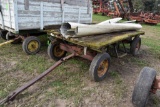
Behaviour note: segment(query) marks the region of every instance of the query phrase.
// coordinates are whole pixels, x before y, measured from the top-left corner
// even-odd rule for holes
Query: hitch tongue
[[[1,47],[3,46],[11,43],[15,41],[14,40],[11,40],[7,41],[3,43],[0,44],[0,48]]]
[[[13,101],[15,97],[13,96],[15,96],[15,92],[12,93],[2,100],[0,100],[0,105],[2,105],[10,101]]]
[[[25,90],[40,80],[52,71],[60,65],[65,61],[77,55],[78,54],[73,53],[69,55],[56,62],[56,63],[47,70],[41,74],[37,77],[31,80],[27,83],[19,88],[18,88],[14,91],[8,96],[2,100],[0,101],[0,105],[4,105],[2,104],[6,103],[10,101],[13,101],[17,95]]]

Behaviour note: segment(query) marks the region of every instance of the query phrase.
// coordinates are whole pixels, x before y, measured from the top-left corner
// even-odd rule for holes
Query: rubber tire
[[[154,81],[156,77],[156,71],[153,69],[148,67],[144,67],[141,71],[136,83],[135,88],[134,86],[134,90],[132,96],[132,102],[135,107],[145,107],[145,106],[147,103],[150,93],[151,88]]]
[[[138,36],[134,38],[131,44],[130,50],[132,55],[135,56],[139,54],[137,52],[136,54],[135,48],[136,50],[137,44],[138,43],[140,43],[140,48],[141,46],[141,38]],[[138,52],[140,49],[139,47],[139,49]]]
[[[4,30],[1,30],[0,33],[0,37],[5,40],[6,40],[6,35],[8,31]]]
[[[96,82],[102,81],[106,76],[107,76],[110,65],[110,59],[111,59],[109,54],[107,53],[100,53],[102,54],[98,54],[96,55],[91,63],[89,70],[89,72],[91,79],[92,80]],[[101,62],[105,60],[106,59],[108,59],[108,65],[109,63],[108,68],[105,74],[101,77],[98,76],[97,70]]]
[[[59,45],[59,43],[57,42],[53,42],[55,43],[51,43],[49,44],[47,52],[50,58],[56,61],[60,60],[61,59],[66,56],[67,52],[65,50],[65,53],[60,57],[58,57],[54,55],[53,50],[55,46],[55,45]]]
[[[33,55],[39,52],[41,47],[41,43],[39,39],[36,37],[34,36],[30,36],[28,37],[23,41],[22,48],[25,53],[29,55]],[[28,44],[32,41],[34,40],[37,41],[39,45],[37,50],[33,52],[30,52],[28,49]]]

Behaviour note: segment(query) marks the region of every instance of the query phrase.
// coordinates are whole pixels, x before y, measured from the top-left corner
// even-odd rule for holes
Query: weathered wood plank
[[[36,22],[40,22],[40,17],[26,17],[28,18],[24,17],[19,17],[18,23],[25,23]],[[44,19],[44,23],[46,21],[53,21],[53,22],[57,21],[61,21],[63,19],[60,17],[52,17],[54,18],[47,17],[42,18]],[[77,16],[73,15],[65,15],[65,19],[63,20],[67,21],[65,20],[69,21],[76,20],[78,21],[78,14]],[[89,20],[91,19],[85,16],[82,16],[80,17],[84,19],[82,20]]]
[[[66,12],[70,12],[75,13],[79,12],[79,7],[75,6],[70,7],[72,6],[64,6],[65,13]],[[59,7],[54,6],[56,7],[50,7],[44,6],[43,9],[45,11],[58,12],[62,12],[61,8]],[[33,5],[30,6],[28,11],[40,11],[40,5],[38,6],[31,6]],[[87,13],[87,8],[85,7],[80,7],[81,13]],[[18,10],[24,10],[25,12],[25,6],[23,5],[18,5]]]
[[[40,22],[35,22],[31,23],[19,23],[19,29],[22,30],[27,30],[32,28],[35,29],[40,29],[39,25],[40,27]],[[51,21],[48,21],[44,22],[44,26],[57,25],[61,25],[62,21],[61,23],[61,19],[60,21],[53,21],[55,22]],[[88,20],[81,20],[83,21],[79,21],[82,23],[88,23]],[[77,22],[77,20],[67,20],[63,22],[73,21],[71,22]]]
[[[24,0],[25,10],[29,10],[29,0]]]
[[[72,5],[83,6],[87,6],[87,1],[85,0],[64,0],[64,4]],[[29,3],[30,4],[34,4],[42,2],[55,3],[56,3],[60,4],[62,2],[59,0],[30,0]],[[17,0],[18,4],[25,4],[25,1],[23,0]]]
[[[10,28],[10,22],[5,21],[4,24],[5,26],[9,26]],[[15,29],[14,28],[15,24],[13,23],[11,23],[11,28]],[[0,24],[1,26],[1,22]]]
[[[64,0],[62,1],[63,3],[64,10],[62,13],[61,2],[60,0],[15,0],[8,0],[1,0],[3,14],[5,25],[6,27],[10,27],[10,26],[15,29],[16,25],[18,26],[19,30],[26,29],[24,30],[31,29],[39,29],[41,25],[40,22],[43,22],[44,26],[60,24],[62,23],[62,16],[64,16],[64,22],[72,21],[73,22],[78,22],[79,18],[81,23],[90,23],[91,17],[92,12],[90,11],[89,13],[87,12],[88,8],[88,1],[86,0]],[[43,3],[43,12],[42,12],[44,17],[42,18],[40,18],[40,9],[41,11],[40,5],[42,1]],[[17,7],[16,8],[15,3],[17,3]],[[1,24],[1,20],[0,18],[0,22]],[[63,13],[64,12],[64,15],[62,15]],[[92,9],[92,7],[89,8]],[[19,10],[17,11],[14,10]],[[40,20],[43,19],[42,21]],[[80,8],[80,12],[79,10]]]

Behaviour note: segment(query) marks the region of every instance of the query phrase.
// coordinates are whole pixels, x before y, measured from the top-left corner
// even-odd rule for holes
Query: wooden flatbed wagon
[[[22,42],[24,42],[23,43],[22,47],[25,53],[29,54],[33,54],[37,53],[40,49],[41,45],[39,38],[34,37],[43,34],[47,34],[43,31],[51,27],[54,28],[59,28],[59,25],[66,22],[87,23],[91,23],[92,21],[92,4],[90,0],[0,0],[0,27],[1,31],[0,32],[0,36],[4,39],[8,39],[6,40],[13,39],[14,37],[18,38],[12,43]],[[32,49],[27,49],[30,47]]]
[[[92,61],[90,66],[89,71],[90,76],[93,81],[97,82],[101,81],[107,76],[110,64],[110,55],[114,55],[112,54],[109,55],[109,52],[113,49],[116,56],[117,57],[121,57],[125,55],[119,55],[119,52],[130,53],[133,55],[137,55],[140,49],[141,44],[141,40],[140,35],[144,35],[144,32],[140,31],[131,31],[112,33],[108,34],[96,35],[88,36],[77,38],[65,38],[61,35],[50,30],[51,31],[47,31],[47,33],[52,36],[50,38],[51,42],[48,48],[48,53],[51,58],[55,60],[58,60],[54,65],[44,72],[37,77],[27,83],[13,92],[7,97],[4,100],[0,101],[0,104],[14,100],[15,97],[20,93],[44,77],[65,61],[74,57],[77,56],[87,59],[91,61]],[[130,44],[129,51],[127,49],[124,44]],[[67,52],[71,53],[70,55],[66,56]]]
[[[98,35],[87,36],[83,37],[75,38],[69,38],[67,39],[65,38],[61,35],[54,34],[54,32],[50,31],[49,30],[48,34],[51,35],[51,43],[48,48],[48,54],[50,57],[51,58],[55,60],[59,60],[65,56],[67,52],[71,53],[75,53],[76,55],[92,61],[91,65],[90,66],[90,70],[91,78],[95,81],[99,81],[103,79],[106,75],[109,68],[110,62],[110,55],[118,57],[122,57],[130,53],[135,56],[136,55],[139,53],[140,48],[141,44],[141,40],[140,35],[142,35],[145,33],[141,31],[129,31],[113,33]],[[99,67],[102,68],[106,68],[99,72],[98,70],[99,68],[98,68],[102,63],[102,67]],[[125,45],[126,44],[131,44],[128,46],[130,46],[128,50]],[[100,74],[103,76],[98,76],[98,74]],[[119,53],[125,53],[120,55]]]

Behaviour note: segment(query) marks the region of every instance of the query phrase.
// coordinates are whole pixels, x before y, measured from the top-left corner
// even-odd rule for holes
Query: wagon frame
[[[51,42],[48,48],[48,53],[51,58],[55,60],[59,60],[56,63],[47,70],[41,74],[37,77],[27,83],[23,86],[19,88],[14,91],[8,96],[3,100],[0,101],[0,104],[7,103],[5,102],[13,101],[17,95],[31,86],[37,82],[48,74],[53,70],[60,65],[65,61],[75,57],[76,56],[81,57],[88,60],[92,61],[90,67],[89,72],[91,79],[92,80],[96,82],[102,81],[106,76],[107,76],[110,64],[110,56],[107,52],[108,50],[108,46],[110,46],[112,45],[116,54],[116,57],[122,57],[125,55],[119,56],[118,55],[118,49],[117,44],[122,43],[125,50],[124,52],[126,52],[126,47],[125,49],[124,43],[128,43],[131,44],[131,51],[132,55],[136,55],[140,48],[141,42],[140,35],[142,35],[145,33],[141,31],[131,31],[114,33],[90,36],[83,37],[79,38],[65,38],[61,35],[51,31],[47,31],[48,34],[52,36],[50,38]],[[90,42],[94,42],[92,40],[89,42],[89,41],[86,43],[83,42],[87,40],[87,38],[96,38],[95,43],[97,43],[96,45]],[[101,43],[100,39],[106,41],[105,43]],[[72,53],[67,56],[66,57],[66,52]],[[99,39],[99,40],[97,39],[98,37]]]

